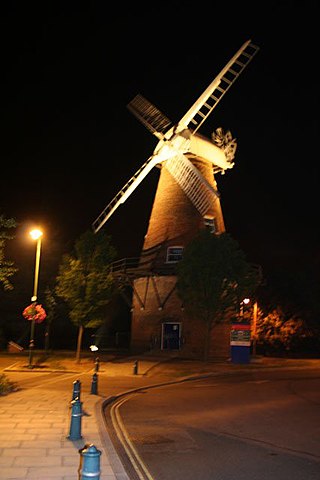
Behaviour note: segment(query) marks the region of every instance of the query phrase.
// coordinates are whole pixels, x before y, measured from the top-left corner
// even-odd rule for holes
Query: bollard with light
[[[41,230],[37,229],[33,229],[35,230],[30,231],[30,235],[33,239],[37,241],[36,248],[35,273],[34,271],[34,283],[33,296],[31,297],[31,301],[34,306],[36,306],[37,302],[38,289],[39,269],[40,264],[41,242],[41,238],[43,234]],[[34,344],[35,317],[31,319],[31,328],[29,348],[29,362],[28,367],[31,368],[33,367],[32,363]]]
[[[77,397],[80,401],[81,384],[80,380],[77,380],[73,382],[73,389],[72,396],[72,400],[75,400]]]
[[[81,425],[83,413],[82,408],[82,403],[78,397],[75,398],[75,399],[71,401],[71,417],[69,435],[67,438],[71,440],[78,440],[82,438],[81,429],[82,425]]]
[[[93,444],[86,444],[83,448],[79,450],[81,457],[81,461],[79,471],[80,476],[80,480],[100,480],[100,457],[102,452]]]
[[[135,360],[133,368],[133,374],[136,375],[138,374],[138,360]]]
[[[96,373],[95,372],[92,376],[91,390],[90,393],[96,395],[98,395],[98,374]]]

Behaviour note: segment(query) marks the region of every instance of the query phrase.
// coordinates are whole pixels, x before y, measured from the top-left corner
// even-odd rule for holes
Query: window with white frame
[[[214,217],[205,216],[204,219],[204,224],[206,228],[207,229],[208,229],[210,233],[215,233],[216,231],[216,226]]]
[[[182,259],[183,251],[183,247],[181,246],[169,246],[167,250],[167,257],[166,262],[169,263],[174,263],[178,262]]]

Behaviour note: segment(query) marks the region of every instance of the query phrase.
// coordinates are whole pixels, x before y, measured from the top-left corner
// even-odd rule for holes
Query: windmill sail
[[[158,162],[158,158],[152,155],[133,176],[126,184],[117,194],[110,202],[92,224],[93,229],[96,234],[102,227],[105,223],[119,206],[126,201],[126,200]]]
[[[180,121],[179,124],[180,130],[188,127],[191,122],[193,133],[195,133],[209,116],[221,99],[233,84],[258,51],[260,49],[249,40],[242,45],[242,46],[208,87]]]
[[[186,194],[203,217],[206,215],[212,204],[219,196],[219,193],[215,190],[213,188],[201,174],[197,168],[192,164],[185,155],[178,155],[167,160],[164,165]]]
[[[148,130],[158,138],[162,140],[164,132],[168,130],[169,126],[171,125],[171,121],[159,110],[146,99],[142,95],[138,94],[126,107],[146,126]]]

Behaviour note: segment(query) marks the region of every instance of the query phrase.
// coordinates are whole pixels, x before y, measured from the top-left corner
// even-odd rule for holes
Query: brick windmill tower
[[[175,288],[177,279],[175,271],[175,267],[183,255],[184,248],[202,228],[208,228],[214,234],[219,234],[225,231],[223,216],[215,176],[233,167],[233,162],[236,146],[230,132],[225,132],[220,128],[213,133],[211,139],[203,137],[198,130],[259,49],[249,39],[242,46],[194,104],[177,124],[173,125],[166,116],[142,96],[138,95],[129,103],[128,108],[159,140],[154,152],[107,206],[93,223],[93,229],[96,233],[117,209],[133,192],[154,167],[159,167],[159,180],[141,254],[138,259],[126,259],[116,262],[113,267],[114,276],[119,286],[130,285],[132,289],[131,349],[135,352],[150,350],[172,350],[186,356],[197,356],[201,354],[204,334],[203,325],[197,323],[197,319],[188,318],[178,297]],[[213,356],[229,356],[229,327],[222,326],[212,339],[211,350]]]

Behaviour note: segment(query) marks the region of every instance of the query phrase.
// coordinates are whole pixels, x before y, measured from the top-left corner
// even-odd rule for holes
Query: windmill
[[[241,73],[258,51],[258,47],[248,40],[240,48],[197,100],[180,120],[175,125],[157,108],[141,95],[137,95],[127,106],[131,113],[159,140],[153,153],[110,202],[92,224],[94,232],[98,232],[119,207],[124,203],[154,167],[160,168],[160,175],[142,251],[139,258],[120,261],[114,266],[114,273],[118,280],[130,284],[133,290],[131,343],[134,349],[142,350],[151,344],[164,349],[177,349],[181,347],[183,316],[181,305],[175,293],[176,277],[174,273],[174,267],[181,258],[184,246],[193,238],[200,228],[208,228],[216,234],[222,233],[225,229],[220,202],[220,197],[214,175],[232,168],[237,145],[230,132],[225,132],[219,127],[212,135],[211,140],[198,133],[200,128]]]

